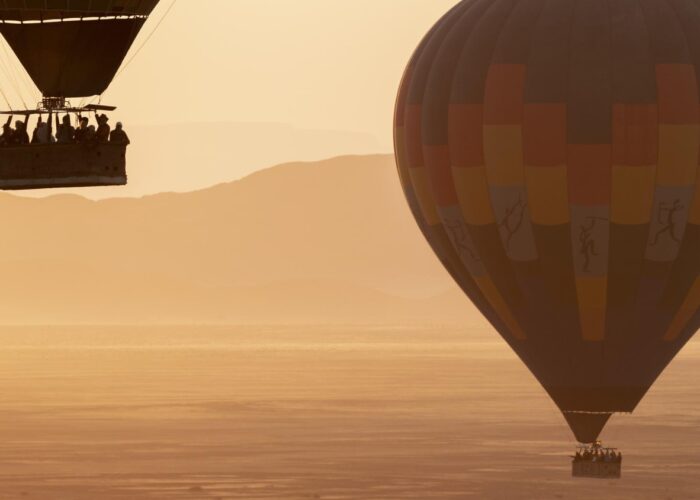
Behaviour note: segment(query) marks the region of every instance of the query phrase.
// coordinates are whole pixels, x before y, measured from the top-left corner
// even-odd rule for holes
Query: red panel
[[[521,64],[495,64],[490,67],[487,75],[485,91],[484,123],[491,125],[515,125],[522,124],[524,90],[524,86],[526,70],[525,66]]]
[[[567,155],[567,128],[566,105],[562,103],[554,103],[552,104],[528,104],[524,105],[523,126],[523,143],[525,164],[529,166],[555,166],[565,164]]]
[[[571,205],[582,205],[586,206],[599,205],[609,205],[611,197],[611,145],[568,145],[568,163],[567,176],[569,189],[569,201]]]
[[[449,110],[449,146],[453,166],[464,167],[484,166],[483,139],[483,104],[451,104]]]
[[[656,69],[658,92],[659,114],[659,122],[666,124],[686,124],[698,122],[698,102],[697,85],[694,66],[687,64],[657,64]]]
[[[451,171],[450,153],[447,145],[440,145],[438,146],[424,146],[425,163],[430,175],[431,184],[437,205],[445,207],[459,204]]]
[[[405,108],[408,100],[409,84],[413,76],[414,70],[413,66],[411,64],[405,71],[397,99],[395,110],[395,125],[398,127],[402,127],[405,122]]]
[[[613,164],[634,166],[653,165],[657,164],[658,150],[658,109],[656,104],[615,104],[613,108]]]
[[[421,125],[422,109],[421,105],[410,105],[406,108],[405,119],[405,127],[407,160],[409,168],[415,168],[424,166]]]

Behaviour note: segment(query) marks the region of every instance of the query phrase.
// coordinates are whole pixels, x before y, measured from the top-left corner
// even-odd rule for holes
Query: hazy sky
[[[424,33],[457,0],[177,0],[172,11],[135,60],[104,95],[103,102],[119,105],[119,118],[130,124],[154,124],[197,121],[280,122],[302,127],[369,132],[379,137],[388,150],[390,146],[391,116],[396,89],[408,58]],[[151,31],[173,0],[162,0],[135,46]]]

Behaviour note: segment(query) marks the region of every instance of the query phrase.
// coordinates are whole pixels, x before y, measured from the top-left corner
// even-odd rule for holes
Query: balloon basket
[[[608,479],[620,479],[622,470],[622,454],[614,448],[603,447],[599,441],[590,445],[582,445],[577,448],[576,453],[572,458],[572,477],[579,478]]]

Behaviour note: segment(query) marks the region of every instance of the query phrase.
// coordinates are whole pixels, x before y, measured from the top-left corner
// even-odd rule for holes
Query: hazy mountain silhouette
[[[69,189],[61,191],[96,199],[131,196],[135,197],[166,192],[187,192],[238,179],[258,170],[287,161],[290,157],[300,161],[317,161],[339,154],[370,154],[382,151],[379,140],[369,134],[360,132],[304,129],[281,123],[246,123],[223,122],[219,123],[187,123],[153,126],[126,126],[132,140],[127,157],[129,184],[124,187],[112,187]],[[30,196],[56,194],[51,191],[43,190],[32,193],[21,193]]]
[[[5,323],[206,322],[263,323],[312,322],[402,323],[414,321],[438,323],[481,322],[471,305],[462,297],[419,234],[403,200],[390,156],[342,157],[320,162],[286,164],[255,173],[239,181],[189,193],[93,201],[70,194],[37,199],[0,194],[0,216],[4,228],[0,264],[4,285],[0,294],[0,312]]]

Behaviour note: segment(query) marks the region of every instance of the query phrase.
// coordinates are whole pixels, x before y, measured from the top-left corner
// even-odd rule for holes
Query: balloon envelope
[[[50,0],[32,1],[0,0],[0,31],[7,41],[43,95],[55,97],[79,97],[102,94],[110,84],[139,31],[159,0],[92,0]]]
[[[700,326],[700,180],[697,167],[700,148],[700,4],[693,0],[464,0],[444,16],[421,42],[407,69],[399,92],[395,120],[395,151],[402,185],[414,216],[432,248],[464,291],[526,364],[565,415],[579,442],[593,442],[613,412],[632,412],[661,372]]]

